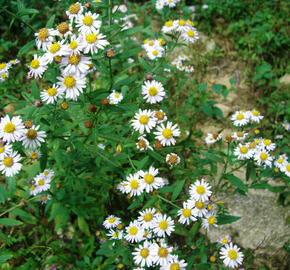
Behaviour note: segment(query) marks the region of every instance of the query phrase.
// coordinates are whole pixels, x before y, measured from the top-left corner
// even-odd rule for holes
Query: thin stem
[[[170,201],[166,199],[160,195],[157,195],[157,197],[171,205],[175,207],[175,208],[182,209],[180,207]]]
[[[137,169],[134,165],[128,153],[128,156],[129,162],[132,168],[136,171]]]

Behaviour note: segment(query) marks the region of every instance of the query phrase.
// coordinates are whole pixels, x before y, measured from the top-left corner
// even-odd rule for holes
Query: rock
[[[9,104],[3,108],[3,110],[5,113],[9,112],[7,113],[13,114],[14,112],[14,106],[11,104]]]
[[[283,84],[289,85],[290,83],[290,74],[285,74],[284,76],[279,79],[279,81],[282,85]]]
[[[203,55],[209,52],[214,50],[216,48],[216,44],[214,40],[209,38],[209,37],[204,34],[200,32],[199,33],[199,37],[200,41],[204,46],[205,44],[205,49],[203,53],[201,54]]]
[[[232,110],[232,108],[223,104],[219,104],[221,103],[215,105],[215,107],[219,108],[222,112],[224,117],[227,118],[231,112]]]

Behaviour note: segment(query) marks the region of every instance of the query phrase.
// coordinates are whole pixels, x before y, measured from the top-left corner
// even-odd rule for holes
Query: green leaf
[[[87,236],[91,236],[90,235],[89,227],[87,223],[83,217],[78,216],[77,223],[78,221],[78,226],[82,232],[86,234]]]
[[[200,91],[201,93],[205,91],[207,87],[207,83],[205,83],[198,86],[199,93]]]
[[[205,152],[203,152],[202,155],[206,157],[208,159],[212,161],[221,163],[225,163],[223,159],[211,153]]]
[[[208,102],[203,102],[202,105],[202,111],[207,115],[210,117],[212,117],[213,113],[212,108]]]
[[[229,181],[230,182],[235,186],[241,190],[245,192],[249,191],[248,190],[248,189],[247,185],[243,183],[243,181],[239,179],[239,178],[234,175],[230,174],[226,174],[224,178],[228,179]]]
[[[14,219],[8,218],[1,218],[0,220],[0,224],[6,226],[18,226],[23,224],[22,222]]]
[[[0,265],[12,258],[14,256],[11,254],[8,254],[4,255],[0,255]]]
[[[177,183],[172,195],[171,200],[174,201],[178,196],[182,190],[183,186],[184,186],[185,180],[179,180]]]
[[[38,14],[39,12],[38,10],[34,9],[22,9],[24,10],[20,10],[17,14],[20,18],[21,17],[25,15]]]
[[[7,198],[8,198],[8,193],[4,187],[3,188],[2,184],[0,184],[0,203],[4,203]]]
[[[46,28],[52,28],[53,26],[54,21],[55,17],[55,15],[52,15],[49,20],[48,20],[46,24]]]
[[[218,216],[218,220],[217,224],[220,225],[229,224],[234,222],[240,219],[241,217],[229,215],[227,215],[222,214]]]
[[[35,40],[33,40],[31,41],[25,45],[20,49],[18,53],[18,57],[19,57],[23,55],[32,49],[35,45]]]
[[[34,99],[40,99],[40,92],[38,87],[35,81],[33,80],[31,83],[31,93]]]
[[[223,85],[219,84],[213,84],[212,87],[213,91],[218,94],[220,94],[221,91],[223,87]]]

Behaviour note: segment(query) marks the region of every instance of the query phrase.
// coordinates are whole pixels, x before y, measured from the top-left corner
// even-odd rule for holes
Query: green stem
[[[168,200],[161,196],[162,195],[157,195],[157,197],[169,204],[175,207],[175,208],[182,209],[180,207]]]

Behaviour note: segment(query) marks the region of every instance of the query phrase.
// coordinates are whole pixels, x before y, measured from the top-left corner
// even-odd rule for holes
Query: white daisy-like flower
[[[80,55],[84,48],[84,43],[83,36],[81,35],[77,37],[78,36],[72,35],[70,39],[70,43],[65,47],[66,50],[68,55]]]
[[[181,37],[184,41],[188,43],[192,43],[196,42],[199,38],[197,30],[193,27],[190,27],[186,28],[186,30],[182,32]]]
[[[38,189],[37,189],[35,184],[31,184],[33,185],[30,185],[29,189],[30,195],[35,196],[39,193],[42,192]]]
[[[0,159],[2,159],[6,156],[10,155],[12,151],[12,145],[10,144],[1,144],[0,147]]]
[[[46,70],[48,66],[47,65],[47,58],[46,60],[44,56],[40,56],[38,57],[35,53],[34,58],[30,63],[29,66],[29,70],[28,75],[29,77],[33,77],[35,78],[39,77],[41,78],[43,74]]]
[[[114,89],[113,91],[108,97],[108,98],[110,102],[110,104],[117,104],[123,100],[123,97],[122,93],[116,92]]]
[[[273,158],[267,150],[263,150],[261,149],[259,150],[255,153],[254,158],[257,163],[257,164],[261,166],[261,165],[268,166],[271,168],[272,166]]]
[[[7,114],[5,117],[1,119],[0,126],[0,138],[1,138],[6,142],[8,143],[18,141],[22,136],[25,132],[25,128],[19,116],[14,116],[10,121],[10,118]]]
[[[61,23],[57,26],[55,32],[56,30],[56,36],[59,36],[62,40],[62,38],[66,39],[70,36],[72,35],[73,28],[71,23],[63,22]]]
[[[148,103],[153,104],[157,103],[161,101],[165,98],[166,94],[163,87],[162,83],[161,83],[157,81],[154,80],[150,81],[145,81],[144,85],[142,85],[142,93],[143,97]]]
[[[0,73],[0,82],[4,82],[9,76],[9,74],[7,71],[5,72]]]
[[[78,76],[86,75],[89,69],[90,69],[90,65],[92,64],[91,59],[91,57],[87,57],[80,54],[72,54],[72,55],[62,58],[61,64],[61,67],[66,67],[62,70],[63,72],[63,74],[74,74],[74,73]]]
[[[260,145],[262,147],[269,151],[271,151],[275,150],[276,146],[276,145],[275,143],[271,143],[273,142],[269,139],[263,139]]]
[[[206,144],[209,145],[216,143],[217,141],[214,137],[212,133],[208,133],[205,139]]]
[[[238,157],[237,158],[240,160],[243,160],[252,158],[253,154],[253,150],[252,152],[247,145],[240,144],[235,148],[234,153],[234,155]]]
[[[69,18],[71,22],[72,22],[77,19],[77,18],[81,13],[82,15],[83,10],[83,6],[78,2],[77,2],[73,4],[72,4],[66,12],[66,14]]]
[[[117,11],[121,11],[119,12],[126,13],[128,11],[128,7],[127,9],[126,5],[122,4],[123,5],[115,5],[112,10],[112,13],[115,13]]]
[[[173,125],[172,122],[168,122],[167,121],[166,126],[162,123],[160,127],[159,125],[156,129],[157,131],[153,133],[156,135],[156,139],[160,141],[163,146],[166,146],[175,145],[176,141],[174,137],[179,137],[180,135],[180,131],[177,125],[178,124]]]
[[[99,34],[99,29],[97,29],[96,32],[84,35],[84,51],[85,53],[89,53],[90,52],[93,56],[93,54],[98,52],[98,48],[99,49],[103,50],[105,46],[109,45],[109,42],[103,38],[106,38],[106,36],[100,33]]]
[[[166,215],[158,214],[156,215],[155,216],[153,222],[153,230],[155,234],[159,237],[161,237],[170,236],[171,234],[174,230],[174,222],[171,217],[167,217]]]
[[[232,115],[231,119],[233,122],[234,126],[243,126],[248,124],[249,122],[249,116],[246,112],[242,111],[237,111]]]
[[[2,156],[1,160],[0,158],[0,170],[3,175],[4,173],[6,177],[10,177],[17,174],[21,169],[22,165],[22,164],[18,162],[21,160],[21,156],[15,151],[11,151],[10,153],[5,156]]]
[[[180,158],[177,154],[173,153],[169,153],[171,154],[167,154],[166,158],[166,162],[170,165],[172,166],[174,165],[178,165],[180,162]]]
[[[155,6],[157,10],[162,10],[164,7],[164,0],[157,0],[156,3],[156,5]]]
[[[121,223],[121,219],[120,218],[113,215],[111,215],[107,217],[103,223],[103,225],[106,229],[110,229],[115,228]]]
[[[72,100],[76,101],[78,97],[83,91],[84,88],[86,88],[86,78],[84,75],[80,76],[79,76],[75,74],[63,74],[62,77],[57,77],[58,81],[57,84],[60,85],[60,90],[64,91],[66,95],[65,97]]]
[[[54,171],[51,169],[45,169],[43,172],[43,174],[46,179],[51,179],[54,175]]]
[[[185,224],[186,222],[187,226],[191,221],[195,221],[197,220],[193,214],[193,209],[194,205],[190,204],[188,204],[185,202],[183,202],[183,208],[178,211],[179,220],[178,220],[181,224]]]
[[[121,191],[121,192],[125,194],[126,192],[127,194],[126,189],[127,184],[128,186],[128,182],[127,181],[123,181],[121,182],[117,185],[117,189]]]
[[[45,191],[49,189],[50,187],[50,180],[51,180],[50,178],[46,178],[43,174],[41,174],[37,175],[34,179],[35,183],[34,184],[38,192],[39,193],[43,191]]]
[[[276,167],[280,169],[281,171],[281,168],[285,167],[288,163],[288,158],[286,154],[282,155],[279,155],[279,156],[276,160],[274,164],[275,166]],[[0,156],[1,154],[1,147],[0,149]]]
[[[136,221],[132,221],[134,222],[130,222],[129,226],[126,227],[126,233],[125,238],[128,242],[132,243],[137,242],[135,243],[141,242],[144,238],[143,239],[144,234],[144,230],[140,224]]]
[[[248,133],[242,132],[234,132],[232,136],[232,138],[236,139],[238,141],[242,141],[246,139],[248,135]]]
[[[179,4],[180,0],[164,0],[165,5],[169,6],[171,8],[175,7],[177,4],[178,2]]]
[[[167,121],[167,117],[164,111],[160,109],[160,110],[154,112],[154,116],[157,120],[157,124],[163,123],[163,122]]]
[[[187,262],[186,264],[185,260],[179,260],[177,255],[173,255],[171,260],[170,261],[167,265],[161,266],[160,270],[176,270],[174,269],[181,270],[186,270]]]
[[[24,133],[20,139],[20,140],[25,148],[37,148],[35,147],[42,145],[40,144],[46,140],[43,139],[47,136],[46,135],[44,131],[39,131],[39,126],[32,126],[31,128],[27,130],[25,134]]]
[[[287,161],[287,165],[286,163],[283,167],[280,168],[281,171],[285,173],[289,178],[290,176],[290,165]]]
[[[120,241],[123,237],[123,232],[119,230],[115,230],[111,229],[110,228],[109,233],[105,234],[109,237],[110,237],[110,240],[119,239]]]
[[[173,23],[173,20],[170,20],[166,22],[165,23],[161,30],[163,33],[169,33],[175,31],[176,27]]]
[[[126,184],[125,189],[126,193],[127,193],[131,196],[139,196],[143,192],[145,187],[142,181],[140,180],[138,172],[134,174],[130,174],[130,175],[126,177]]]
[[[52,63],[54,61],[54,57],[58,56],[62,56],[67,55],[67,53],[65,45],[63,44],[64,42],[64,40],[59,41],[61,42],[55,42],[49,45],[48,46],[47,52],[43,55],[43,59],[48,63]]]
[[[289,131],[290,129],[290,124],[286,119],[282,124],[282,126],[286,129],[284,130]]]
[[[255,110],[249,111],[250,120],[254,122],[258,123],[265,117],[263,116],[262,116],[258,110],[254,109]]]
[[[97,14],[93,14],[89,11],[90,12],[86,12],[85,15],[81,14],[76,18],[76,27],[79,28],[79,32],[84,34],[88,34],[96,32],[96,30],[100,28],[102,22],[99,20],[96,19],[100,16]]]
[[[152,229],[153,227],[153,222],[156,211],[154,208],[148,208],[143,211],[139,212],[138,222],[139,222],[141,226],[145,229]]]
[[[175,20],[174,19],[173,24],[176,30],[182,33],[187,31],[189,25],[188,24],[185,20],[181,19],[179,20]]]
[[[186,65],[188,66],[185,66],[185,71],[189,73],[195,72],[194,71],[194,67],[190,65]]]
[[[195,183],[190,186],[190,191],[189,189],[190,196],[196,200],[204,202],[208,201],[208,200],[212,193],[211,188],[211,187],[203,178],[200,182],[200,180],[196,180]]]
[[[160,58],[164,55],[163,54],[164,49],[163,48],[159,46],[155,46],[154,48],[150,48],[150,49],[146,51],[147,55],[150,60],[154,60],[158,58]]]
[[[149,133],[151,129],[155,127],[156,125],[156,120],[154,117],[154,111],[148,110],[143,110],[139,109],[139,112],[134,114],[134,119],[131,121],[132,123],[133,128],[141,134],[145,133],[143,132],[145,131]]]
[[[47,89],[42,91],[40,94],[41,100],[47,104],[52,104],[56,102],[57,102],[58,98],[62,98],[63,92],[63,91],[60,87],[55,84],[53,84],[53,86]]]
[[[47,194],[44,194],[40,196],[40,200],[41,204],[46,204],[48,200],[51,200],[51,196],[49,194],[45,195]]]
[[[153,263],[153,260],[152,245],[153,244],[146,240],[145,240],[143,244],[136,248],[135,247],[135,251],[132,253],[134,262],[136,265],[140,265],[141,267],[148,266],[146,267],[151,267]]]
[[[226,267],[236,268],[243,263],[243,257],[244,256],[242,252],[239,252],[240,248],[239,249],[237,245],[233,245],[233,243],[232,243],[225,245],[225,247],[221,248],[220,252],[221,258]]]
[[[0,65],[0,74],[5,73],[8,71],[11,65],[9,65],[9,64],[5,62],[1,62]]]
[[[146,139],[144,135],[139,137],[138,138],[138,142],[136,144],[137,149],[140,149],[138,150],[143,151],[149,149],[153,151],[153,149],[150,145],[148,140]]]
[[[190,59],[189,56],[188,56],[183,53],[178,56],[178,60],[183,61],[185,61]]]
[[[231,237],[228,235],[224,235],[226,236],[222,236],[220,237],[218,242],[222,244],[223,245],[229,244],[231,241]]]
[[[143,187],[144,186],[147,193],[151,192],[155,189],[161,188],[160,187],[162,183],[162,178],[160,177],[156,177],[158,174],[158,169],[155,168],[151,166],[149,169],[149,171],[141,171],[143,170],[138,171],[138,173],[142,182]]]
[[[41,152],[37,149],[31,149],[27,151],[27,156],[33,160],[36,160],[40,158],[41,156]]]
[[[154,257],[154,264],[162,266],[168,265],[169,262],[173,259],[173,255],[171,253],[173,249],[174,248],[169,246],[164,242],[166,241],[162,240],[159,245],[156,244],[152,246],[152,253]]]
[[[38,50],[42,48],[42,50],[47,51],[48,49],[48,47],[54,40],[53,36],[56,35],[56,31],[52,29],[43,28],[41,29],[40,29],[38,33],[35,33],[36,39],[36,45]]]
[[[197,200],[191,199],[186,201],[189,206],[191,206],[193,205],[194,207],[192,211],[192,212],[195,217],[203,217],[207,215],[208,211],[206,205],[206,203],[200,200]]]
[[[209,213],[203,218],[202,219],[202,227],[209,231],[211,227],[216,227],[218,226],[217,224],[217,220],[215,214],[211,213]]]
[[[156,39],[154,40],[149,40],[147,39],[143,42],[145,43],[141,46],[146,50],[146,52],[150,50],[154,50],[154,48],[158,48],[160,47],[159,42],[160,41]]]

